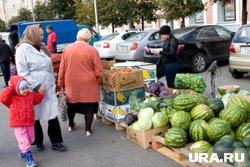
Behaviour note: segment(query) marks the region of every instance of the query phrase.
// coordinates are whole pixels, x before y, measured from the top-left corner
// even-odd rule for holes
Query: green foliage
[[[77,0],[75,4],[76,14],[76,20],[78,24],[82,24],[86,25],[93,26],[95,25],[95,21],[94,8],[94,2],[92,1],[83,1],[82,3],[82,0]]]
[[[36,21],[42,21],[49,20],[53,20],[54,18],[52,14],[52,12],[50,8],[46,3],[42,3],[39,1],[37,1],[34,8],[35,18]]]
[[[25,21],[32,21],[32,14],[30,10],[29,12],[29,10],[25,8],[21,8],[18,12],[18,15],[11,18],[8,22],[8,26],[9,26],[13,23]]]
[[[0,32],[5,32],[6,30],[6,25],[4,21],[0,19]]]
[[[113,0],[103,0],[98,2],[98,12],[99,16],[100,24],[104,26],[107,26],[111,24],[113,28],[118,26],[122,26],[123,24],[127,24],[130,17],[133,12],[131,7],[130,9],[130,3],[129,5],[128,0],[119,0],[121,1]]]
[[[175,20],[181,18],[190,17],[197,13],[204,11],[205,5],[202,1],[203,0],[185,0],[187,1],[181,0],[160,0],[160,5],[164,13],[165,13],[164,16],[167,21]]]
[[[75,4],[74,0],[50,0],[48,3],[48,5],[52,13],[52,14],[55,18],[56,19],[74,19],[75,15]]]

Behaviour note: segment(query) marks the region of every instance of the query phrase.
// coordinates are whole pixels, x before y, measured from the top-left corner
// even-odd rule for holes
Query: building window
[[[189,24],[192,24],[190,25],[195,24],[203,24],[204,22],[204,12],[199,12],[201,13],[198,13],[193,16],[189,19]]]
[[[231,1],[225,4],[225,6],[223,6],[220,2],[218,5],[218,20],[219,22],[234,21],[236,20],[236,11],[235,0],[231,0]]]

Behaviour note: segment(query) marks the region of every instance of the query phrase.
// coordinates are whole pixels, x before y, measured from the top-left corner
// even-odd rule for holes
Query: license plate
[[[127,51],[127,47],[125,46],[120,46],[119,49],[120,52],[126,52]]]
[[[95,45],[95,48],[99,49],[100,47],[101,49],[101,45]]]
[[[240,50],[241,54],[250,54],[250,47],[241,47]]]

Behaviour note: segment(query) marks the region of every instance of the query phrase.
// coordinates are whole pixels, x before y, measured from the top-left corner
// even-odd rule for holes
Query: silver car
[[[117,44],[115,58],[118,60],[138,60],[142,61],[143,60],[144,48],[147,44],[148,42],[161,39],[160,38],[160,35],[158,31],[159,30],[154,29],[154,30],[143,31],[135,33],[124,41]]]

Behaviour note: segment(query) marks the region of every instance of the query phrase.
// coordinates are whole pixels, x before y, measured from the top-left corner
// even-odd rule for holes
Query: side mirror
[[[235,32],[231,32],[230,36],[231,36],[232,39],[234,37],[236,33]]]

